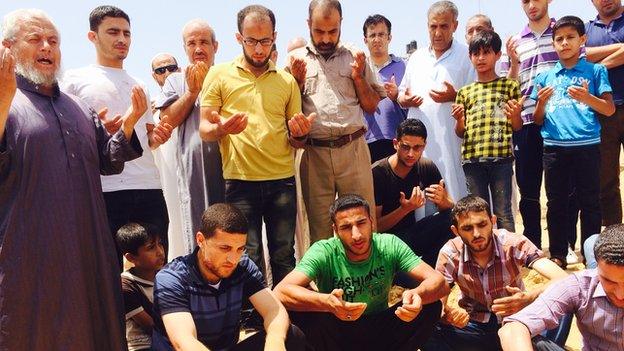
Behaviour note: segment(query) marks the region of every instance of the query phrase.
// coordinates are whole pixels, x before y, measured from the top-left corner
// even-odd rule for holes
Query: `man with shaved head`
[[[185,24],[182,31],[183,45],[190,64],[181,72],[173,73],[165,80],[160,97],[156,101],[155,107],[161,110],[161,115],[167,115],[178,136],[177,168],[178,172],[178,189],[180,201],[182,229],[182,243],[172,243],[176,256],[191,253],[195,246],[194,234],[201,223],[201,216],[206,207],[214,203],[223,202],[225,193],[220,150],[217,142],[202,141],[198,132],[200,119],[199,94],[205,77],[213,65],[218,46],[214,31],[206,21],[201,19],[194,19]]]
[[[167,77],[172,73],[180,71],[177,61],[174,56],[168,53],[158,53],[152,60],[151,64],[152,72],[152,76],[159,86],[162,88]]]
[[[340,2],[336,0],[313,0],[309,6],[308,24],[311,42],[304,47],[295,50],[290,53],[289,68],[299,85],[302,95],[302,109],[305,114],[317,113],[318,117],[313,121],[310,134],[299,141],[304,150],[300,168],[303,196],[308,214],[311,242],[328,238],[333,235],[328,209],[338,194],[354,193],[363,196],[370,204],[374,204],[373,184],[370,166],[370,155],[364,136],[366,128],[363,112],[373,113],[379,102],[386,94],[383,87],[377,83],[376,76],[367,63],[364,52],[354,52],[343,45],[340,40],[342,17],[342,10]]]
[[[133,103],[121,118],[121,128],[110,136],[95,112],[81,100],[60,90],[57,81],[61,65],[60,38],[58,30],[43,11],[22,9],[7,14],[3,19],[0,55],[0,183],[0,349],[45,351],[56,350],[80,351],[85,350],[126,350],[120,280],[113,239],[108,225],[100,175],[120,173],[124,168],[124,162],[139,157],[143,152],[133,128],[142,114],[138,105]]]

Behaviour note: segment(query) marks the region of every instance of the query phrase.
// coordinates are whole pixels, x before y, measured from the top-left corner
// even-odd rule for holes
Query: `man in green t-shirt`
[[[291,318],[305,333],[309,344],[316,350],[334,350],[355,349],[362,350],[397,349],[416,350],[428,339],[434,325],[440,317],[441,305],[437,300],[450,292],[441,274],[425,263],[403,242],[394,235],[373,233],[369,204],[359,195],[346,195],[338,198],[330,208],[335,237],[318,241],[308,250],[295,269],[286,276],[275,288],[276,294],[289,311]],[[395,272],[404,271],[420,283],[417,288],[404,291],[400,302],[391,307],[388,306],[388,295]],[[313,280],[319,291],[312,290],[309,285]]]

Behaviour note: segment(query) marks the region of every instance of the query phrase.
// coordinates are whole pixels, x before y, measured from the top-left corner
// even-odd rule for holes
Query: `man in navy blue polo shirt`
[[[371,113],[365,112],[365,117],[368,128],[365,137],[371,156],[371,164],[395,153],[393,143],[398,125],[407,118],[407,111],[400,107],[396,101],[398,94],[397,85],[401,83],[406,67],[405,62],[400,57],[390,54],[388,50],[389,44],[392,39],[391,30],[391,23],[384,15],[376,14],[368,17],[365,21],[363,27],[364,41],[369,50],[368,64],[377,74],[378,80],[383,83],[388,96],[380,101],[375,112]]]
[[[622,222],[622,216],[619,174],[619,158],[621,146],[624,142],[624,46],[620,43],[624,43],[624,18],[621,0],[591,0],[598,12],[597,18],[586,23],[587,47],[595,47],[606,52],[612,51],[613,45],[622,46],[616,51],[599,62],[608,68],[609,79],[613,92],[613,99],[616,106],[616,113],[609,117],[598,115],[601,126],[601,141],[600,148],[601,158],[600,181],[600,197],[602,216],[602,225],[610,225]]]
[[[158,273],[155,280],[154,301],[156,315],[155,326],[152,338],[152,350],[298,350],[304,350],[305,337],[298,328],[290,324],[285,308],[266,286],[263,277],[256,265],[244,254],[248,228],[247,220],[239,209],[227,204],[216,204],[209,207],[202,216],[202,227],[196,234],[197,247],[192,254],[176,258]],[[241,306],[247,298],[263,318],[265,329],[238,343]]]

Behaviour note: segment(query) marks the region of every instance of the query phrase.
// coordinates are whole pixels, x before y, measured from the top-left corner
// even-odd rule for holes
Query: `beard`
[[[266,55],[268,56],[261,62],[254,61],[254,59],[250,56],[243,50],[244,55],[245,59],[248,63],[254,67],[259,68],[261,68],[266,67],[270,59],[270,55]]]
[[[317,50],[321,55],[329,55],[333,54],[336,50],[338,42],[340,42],[340,36],[339,34],[337,41],[332,43],[319,43],[315,42],[312,36],[310,38],[312,43]]]
[[[36,85],[51,86],[57,83],[58,78],[61,74],[61,69],[57,68],[53,73],[46,74],[37,70],[34,66],[32,62],[28,61],[26,62],[16,62],[15,69],[16,74],[21,76]]]

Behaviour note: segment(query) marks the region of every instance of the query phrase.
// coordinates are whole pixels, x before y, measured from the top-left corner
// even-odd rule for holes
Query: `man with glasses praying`
[[[162,89],[166,79],[171,73],[177,72],[181,71],[174,56],[170,54],[166,53],[160,53],[155,56],[152,60],[151,64],[152,70],[152,76],[157,83]]]
[[[450,229],[452,217],[450,213],[454,203],[447,191],[437,166],[429,159],[422,156],[427,141],[427,129],[420,119],[407,119],[400,124],[396,131],[396,137],[393,142],[396,153],[375,163],[372,169],[375,193],[376,215],[378,220],[377,231],[395,234],[409,245],[412,250],[431,266],[435,265],[439,250],[453,235]]]
[[[297,83],[293,77],[283,70],[277,69],[270,59],[271,49],[276,37],[274,13],[261,5],[250,5],[238,12],[238,32],[236,38],[244,53],[232,61],[212,67],[205,80],[201,94],[201,119],[199,130],[201,138],[208,141],[218,141],[221,150],[225,185],[225,201],[241,210],[250,223],[246,247],[249,256],[263,271],[264,263],[262,247],[262,222],[266,223],[266,229],[273,282],[277,283],[294,268],[294,234],[296,214],[296,192],[294,174],[294,154],[289,142],[293,138],[306,137],[315,114],[306,117],[301,112],[301,99]]]

